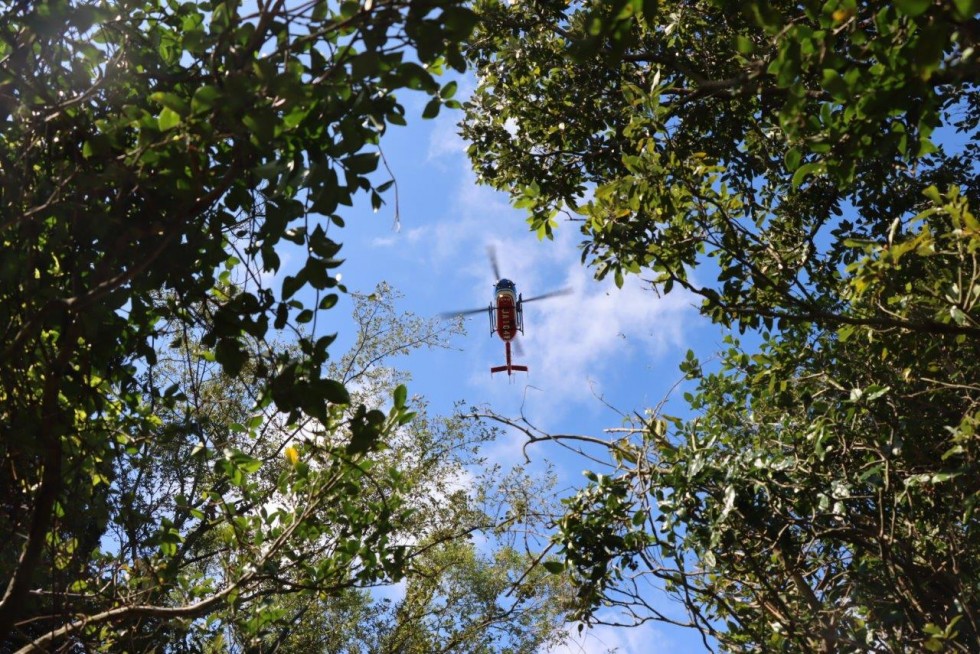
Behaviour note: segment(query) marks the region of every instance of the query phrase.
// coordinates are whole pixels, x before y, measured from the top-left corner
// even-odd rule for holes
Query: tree
[[[25,648],[63,643],[105,650],[378,652],[417,651],[532,651],[561,637],[564,581],[539,574],[518,579],[532,555],[518,553],[507,534],[516,526],[534,529],[535,516],[513,510],[497,469],[463,484],[468,470],[483,463],[477,452],[495,434],[455,418],[430,418],[419,398],[412,399],[415,415],[405,414],[407,376],[390,367],[394,355],[442,345],[457,326],[394,311],[395,292],[383,285],[370,295],[353,294],[358,337],[352,351],[333,364],[331,374],[354,389],[350,408],[337,407],[328,426],[310,418],[290,425],[272,407],[257,407],[250,377],[231,379],[178,324],[173,332],[162,326],[159,334],[173,340],[146,375],[155,377],[151,386],[167,387],[172,401],[158,409],[159,428],[144,437],[131,439],[111,464],[112,483],[105,492],[105,539],[77,568],[55,562],[26,622],[47,627],[31,631]],[[363,453],[352,449],[356,413],[394,398],[384,439]],[[114,606],[115,618],[89,617],[102,628],[71,630],[79,610],[95,610]],[[407,584],[406,598],[395,601],[372,598],[371,589],[400,580]],[[545,482],[533,482],[515,470],[507,481],[533,496],[547,497]],[[488,543],[478,550],[471,537],[479,533]],[[336,631],[344,623],[352,625],[350,632]],[[206,611],[187,610],[207,603]]]
[[[916,231],[915,214],[925,207],[924,188],[958,186],[974,202],[975,128],[977,117],[974,3],[886,3],[644,3],[626,1],[607,3],[481,3],[481,25],[468,52],[482,79],[462,126],[479,179],[511,194],[516,206],[528,208],[532,227],[545,236],[562,210],[581,217],[585,245],[583,255],[600,277],[649,271],[663,292],[679,285],[704,297],[706,311],[716,319],[751,327],[785,318],[839,322],[875,321],[880,325],[976,335],[976,326],[850,315],[835,301],[841,286],[838,270],[856,260],[855,238],[882,241]],[[940,126],[963,133],[961,151],[950,152],[931,138]],[[716,283],[689,278],[689,268],[709,261]]]
[[[361,494],[357,501],[371,503],[402,489],[409,512],[390,537],[405,549],[404,597],[378,597],[373,585],[332,594],[274,595],[273,606],[255,607],[257,613],[273,616],[257,634],[245,628],[253,620],[234,619],[234,642],[245,651],[261,641],[263,651],[375,652],[523,652],[529,654],[564,638],[563,620],[568,604],[567,580],[530,569],[535,553],[517,539],[521,532],[544,530],[543,519],[557,511],[550,499],[554,478],[531,477],[518,467],[507,472],[484,461],[479,452],[497,433],[455,416],[439,418],[430,415],[422,398],[413,398],[414,419],[389,437],[373,463],[376,470],[387,472],[373,475],[375,491]],[[394,358],[424,348],[442,347],[461,326],[396,312],[394,302],[400,296],[384,283],[368,295],[352,294],[358,336],[350,351],[330,365],[330,374],[351,387],[355,402],[375,403],[409,380],[409,376],[392,366]],[[276,441],[267,437],[261,441],[267,449]],[[514,501],[519,497],[533,497],[533,503]]]
[[[116,0],[47,0],[12,3],[0,24],[0,237],[5,253],[0,270],[0,477],[2,533],[9,535],[0,556],[0,643],[66,649],[87,643],[132,648],[168,629],[175,634],[198,628],[208,614],[288,589],[273,584],[284,566],[311,588],[329,589],[402,575],[405,549],[389,539],[406,510],[403,489],[396,483],[384,501],[346,506],[336,498],[370,491],[370,466],[385,439],[408,420],[405,391],[396,392],[382,410],[352,403],[344,384],[323,374],[332,337],[317,331],[318,315],[337,301],[340,244],[328,232],[344,225],[338,212],[361,192],[377,207],[389,182],[375,179],[378,140],[388,124],[405,124],[405,112],[395,92],[418,89],[432,97],[423,114],[430,117],[451,100],[454,86],[433,80],[445,67],[464,68],[459,42],[470,32],[475,15],[455,0],[368,3],[203,1],[198,3]],[[199,365],[214,361],[241,397],[226,397],[216,385],[164,385],[161,357],[179,354]],[[309,460],[287,447],[274,462],[256,444],[270,430],[312,422],[336,440],[310,445]],[[311,564],[305,552],[323,544],[323,526],[343,519],[348,528],[331,534],[330,554]],[[298,271],[271,285],[287,242],[301,254]],[[276,508],[263,505],[273,486],[282,497],[309,499]],[[269,342],[289,336],[293,347],[273,347]],[[210,557],[189,560],[190,551],[208,552]]]
[[[759,332],[760,349],[745,352],[734,339],[717,365],[701,364],[692,353],[682,370],[697,386],[686,396],[694,417],[680,419],[651,410],[624,439],[607,443],[610,467],[568,502],[555,539],[579,588],[579,616],[593,620],[599,603],[613,603],[638,619],[670,620],[640,590],[643,579],[656,581],[688,610],[687,622],[732,651],[975,650],[980,644],[980,564],[974,508],[978,499],[977,442],[980,224],[970,208],[977,206],[977,7],[974,3],[722,2],[480,3],[480,26],[468,52],[482,79],[463,124],[475,168],[484,181],[509,192],[541,236],[551,234],[562,211],[582,224],[584,258],[600,276],[645,275],[659,293],[682,287],[703,297],[702,312],[723,324]],[[543,435],[517,421],[536,440]]]

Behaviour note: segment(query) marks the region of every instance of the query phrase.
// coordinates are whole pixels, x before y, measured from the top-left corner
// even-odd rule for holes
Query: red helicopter
[[[485,308],[441,313],[443,317],[465,316],[487,311],[490,321],[491,335],[495,333],[505,342],[506,365],[490,367],[491,374],[506,371],[509,377],[514,372],[528,372],[528,366],[512,363],[511,343],[519,333],[524,334],[523,315],[523,304],[570,293],[571,289],[567,288],[524,299],[516,290],[515,282],[501,277],[494,248],[488,248],[488,255],[497,281],[494,285],[494,303]]]

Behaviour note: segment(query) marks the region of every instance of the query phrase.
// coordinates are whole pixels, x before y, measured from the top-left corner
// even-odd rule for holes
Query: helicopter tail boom
[[[529,368],[525,365],[512,364],[511,355],[511,341],[505,341],[505,345],[506,365],[491,367],[491,374],[507,371],[509,377],[514,372],[528,372]]]

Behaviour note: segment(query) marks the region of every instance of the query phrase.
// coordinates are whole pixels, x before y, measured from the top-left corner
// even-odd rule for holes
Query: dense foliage
[[[579,582],[582,617],[604,602],[625,607],[635,619],[677,619],[659,612],[642,585],[647,578],[676,596],[689,612],[686,621],[733,651],[976,650],[980,645],[980,538],[974,509],[980,494],[980,440],[976,433],[980,395],[980,223],[977,218],[980,111],[977,2],[752,1],[479,2],[481,21],[468,53],[481,79],[462,127],[478,175],[528,209],[532,228],[547,236],[563,214],[582,225],[583,257],[599,276],[641,274],[661,294],[681,287],[703,298],[703,312],[722,324],[750,332],[760,345],[744,352],[734,339],[719,363],[701,365],[692,355],[683,369],[695,386],[687,396],[694,418],[681,419],[655,414],[636,424],[636,436],[609,445],[611,468],[568,504],[557,540]]]
[[[455,84],[434,81],[444,69],[465,67],[459,46],[474,25],[474,14],[455,0],[412,0],[385,2],[268,1],[42,0],[6,3],[0,23],[0,453],[0,648],[6,651],[255,651],[279,649],[304,615],[311,634],[323,615],[373,609],[375,598],[357,591],[441,563],[424,598],[408,593],[416,614],[379,616],[374,624],[410,625],[417,637],[438,645],[466,640],[478,648],[510,638],[527,652],[550,633],[560,602],[537,611],[524,602],[541,599],[533,582],[517,602],[499,592],[524,556],[504,547],[477,552],[465,537],[472,529],[500,527],[452,485],[476,437],[428,418],[413,424],[406,389],[393,377],[360,396],[347,387],[371,365],[328,369],[328,349],[334,338],[324,313],[338,301],[340,212],[360,197],[377,208],[390,181],[376,175],[379,139],[388,125],[405,125],[406,114],[395,93],[416,91],[430,96],[422,117],[431,117],[452,100]],[[379,357],[433,342],[441,328],[397,317],[387,310],[389,335],[404,342],[379,346],[377,326],[363,326],[361,349]],[[505,636],[493,634],[508,613],[530,616]],[[455,623],[439,623],[429,616],[439,607],[454,611]],[[321,649],[371,648],[368,637]],[[466,575],[494,578],[456,593]],[[367,302],[390,308],[385,294]]]

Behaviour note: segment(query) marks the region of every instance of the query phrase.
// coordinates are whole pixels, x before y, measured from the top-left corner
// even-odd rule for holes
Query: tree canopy
[[[380,138],[389,126],[407,123],[399,93],[420,92],[429,98],[421,117],[432,117],[453,101],[455,83],[437,83],[440,72],[465,68],[461,48],[476,15],[457,0],[352,3],[270,1],[42,0],[9,3],[0,22],[0,356],[0,575],[0,641],[4,650],[251,651],[280,649],[300,621],[373,612],[375,625],[414,629],[414,637],[428,644],[513,642],[515,651],[529,651],[551,635],[562,605],[539,601],[561,585],[529,579],[520,598],[500,595],[526,553],[505,545],[477,552],[466,536],[475,529],[503,529],[468,496],[451,485],[480,436],[426,417],[391,370],[374,381],[371,394],[352,392],[388,355],[433,343],[442,327],[395,315],[387,292],[360,300],[388,319],[392,340],[379,342],[377,324],[362,324],[360,353],[332,362],[327,352],[335,337],[324,313],[338,302],[341,213],[358,199],[378,208],[393,181],[377,174]],[[379,608],[366,588],[393,582],[420,569],[432,587],[408,595],[413,613]],[[456,623],[437,623],[430,617],[452,609]],[[519,627],[500,626],[509,615],[526,616]],[[299,266],[283,271],[284,249]],[[466,575],[482,581],[460,591]]]
[[[892,241],[918,228],[914,216],[928,205],[922,191],[934,184],[944,193],[954,185],[973,200],[977,101],[976,24],[970,2],[831,3],[719,2],[686,3],[582,2],[481,3],[482,21],[469,52],[481,79],[462,127],[479,179],[510,193],[516,206],[528,208],[533,228],[547,235],[562,210],[581,222],[586,245],[583,255],[599,276],[649,273],[664,292],[678,284],[704,296],[706,309],[717,319],[753,326],[786,316],[817,320],[872,320],[871,316],[841,316],[839,271],[861,255],[855,240]],[[877,323],[976,335],[976,327],[951,320],[881,315]],[[939,127],[946,136],[958,133],[951,149],[934,138]],[[693,280],[688,271],[697,264],[700,274]]]
[[[0,641],[6,649],[229,651],[317,648],[326,651],[533,651],[551,639],[567,610],[588,621],[602,604],[622,607],[628,619],[684,622],[732,651],[976,650],[980,643],[980,548],[977,541],[980,282],[977,170],[978,81],[976,0],[875,2],[478,0],[290,1],[42,0],[12,3],[0,24],[0,488],[0,610]],[[733,337],[717,363],[687,358],[689,414],[677,418],[652,410],[606,446],[609,464],[566,502],[553,539],[561,560],[541,559],[507,527],[544,518],[542,480],[490,471],[468,494],[459,489],[474,447],[491,436],[455,419],[431,419],[392,367],[375,364],[410,347],[430,345],[442,327],[391,313],[385,290],[355,300],[361,336],[347,357],[328,356],[335,337],[324,316],[346,290],[337,279],[344,208],[360,200],[378,208],[393,181],[379,174],[379,140],[389,126],[407,123],[402,93],[425,93],[424,119],[458,103],[437,75],[470,62],[480,78],[462,126],[480,180],[508,191],[541,236],[551,235],[563,215],[581,224],[584,260],[601,276],[641,275],[661,294],[683,289],[703,298],[703,313],[762,342],[746,349]],[[647,580],[680,600],[688,618],[662,613],[647,592]],[[386,600],[370,589],[404,578],[405,597]],[[339,642],[326,624],[349,625],[355,642]],[[490,552],[466,538],[479,530],[492,535]],[[285,250],[300,261],[285,274]]]
[[[718,362],[701,362],[692,353],[682,369],[691,382],[686,418],[652,412],[633,423],[634,435],[609,444],[609,467],[568,503],[556,539],[579,586],[580,616],[595,620],[598,605],[617,604],[636,620],[671,620],[641,590],[645,580],[675,596],[689,612],[685,621],[731,651],[973,650],[980,646],[980,546],[974,509],[980,495],[977,438],[980,323],[980,222],[976,219],[979,121],[976,1],[831,2],[478,2],[481,19],[467,53],[480,78],[462,126],[477,175],[527,209],[532,229],[547,237],[565,216],[582,228],[584,258],[598,277],[640,275],[660,294],[683,289],[702,298],[702,312],[724,325],[751,332],[759,346],[745,349],[733,338]]]

